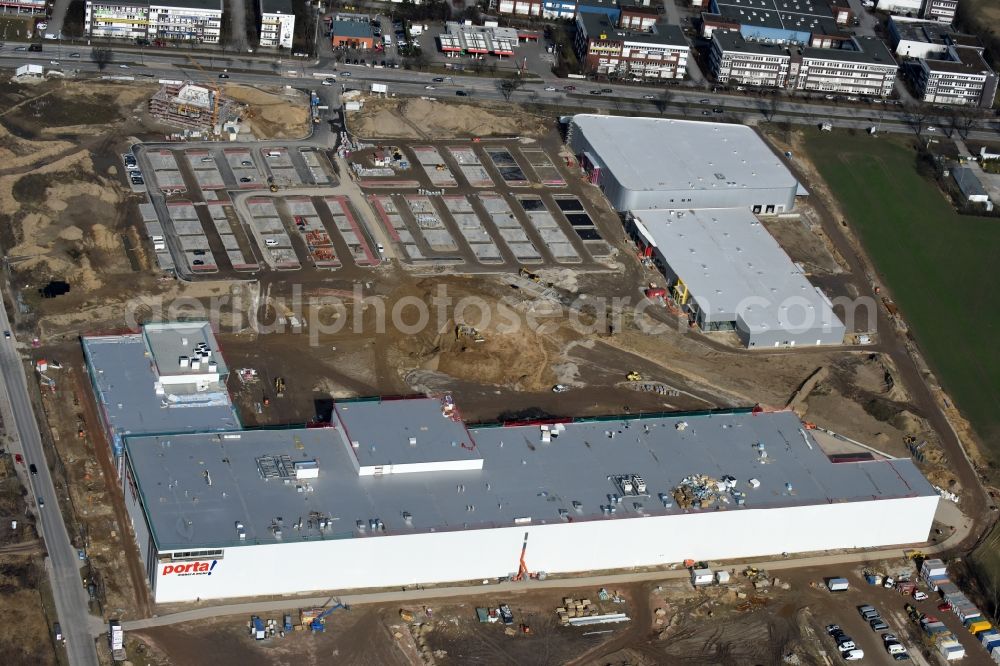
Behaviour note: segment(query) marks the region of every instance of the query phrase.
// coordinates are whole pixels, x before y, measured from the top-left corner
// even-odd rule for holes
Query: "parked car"
[[[4,335],[5,339],[9,339],[11,338],[11,334],[10,331],[4,331]]]
[[[69,57],[72,58],[80,58],[80,53],[78,53],[74,52],[74,53],[69,54]]]
[[[883,631],[889,628],[888,624],[880,617],[876,617],[869,620],[869,624],[874,631]]]
[[[248,183],[252,182],[252,178],[246,177],[242,177],[238,180],[242,183]]]
[[[428,85],[424,87],[427,90],[433,90],[437,89],[435,87],[431,85]]]
[[[440,83],[444,82],[445,79],[442,77],[435,77],[431,80],[436,83]]]
[[[333,80],[328,78],[329,79],[324,79],[321,83],[321,85],[326,86],[331,86],[335,83],[334,82]]]
[[[342,77],[349,77],[352,75],[351,72],[343,71],[345,72],[341,72],[340,75]]]
[[[705,98],[699,100],[699,103],[704,104],[710,104],[711,102],[709,99]]]
[[[462,90],[457,90],[456,93],[457,96],[462,96],[464,97],[468,95],[466,91]]]
[[[841,627],[836,624],[831,624],[826,626],[826,630],[829,635],[832,635],[836,633],[841,631]]]
[[[643,99],[650,100],[656,99],[655,98],[655,96],[651,94],[645,94],[647,95],[643,95]]]
[[[37,496],[37,503],[39,507],[39,508],[43,508],[45,504],[44,501],[43,497],[39,496],[38,498]]]
[[[563,87],[563,89],[567,91],[574,91],[576,90],[576,86],[570,85],[568,85]]]
[[[14,459],[17,464],[23,464],[24,462],[23,456],[20,454],[14,454]]]
[[[859,613],[866,621],[871,619],[873,617],[879,616],[878,612],[873,606],[867,605],[862,605],[857,607]]]
[[[922,601],[928,599],[928,594],[920,590],[914,590],[912,595],[915,601]]]
[[[547,92],[555,92],[557,89],[553,86],[547,86],[543,89]]]

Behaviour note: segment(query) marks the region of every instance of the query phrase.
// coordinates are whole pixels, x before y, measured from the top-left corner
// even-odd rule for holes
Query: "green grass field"
[[[850,225],[858,234],[915,335],[921,350],[941,382],[978,433],[992,459],[1000,466],[1000,265],[1000,219],[959,216],[933,183],[923,178],[916,170],[916,153],[907,139],[813,132],[807,136],[807,151],[842,206]]]

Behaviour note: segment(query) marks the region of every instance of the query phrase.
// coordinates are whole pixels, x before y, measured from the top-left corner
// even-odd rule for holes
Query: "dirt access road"
[[[956,550],[970,550],[989,531],[996,519],[993,502],[981,484],[981,480],[957,433],[935,397],[913,355],[917,353],[916,347],[899,332],[883,307],[877,307],[878,343],[867,349],[887,354],[892,360],[914,404],[931,424],[941,439],[941,444],[953,466],[953,471],[962,488],[967,490],[962,504],[963,512],[972,519],[977,528],[969,533],[968,538],[954,546]],[[850,272],[857,276],[878,275],[877,269],[845,221],[843,225],[833,212],[838,212],[835,201],[823,181],[815,175],[815,171],[803,168],[798,162],[805,159],[803,150],[798,150],[795,158],[781,158],[797,178],[828,205],[815,207],[823,230],[847,265]],[[860,295],[879,303],[881,295],[876,295],[871,284],[859,282]],[[781,156],[789,147],[777,143],[774,138],[764,135]]]

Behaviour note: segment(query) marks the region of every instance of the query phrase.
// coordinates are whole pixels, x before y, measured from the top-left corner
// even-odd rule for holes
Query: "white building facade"
[[[789,79],[795,89],[822,92],[834,92],[875,97],[886,97],[892,94],[899,67],[890,56],[887,61],[874,62],[863,59],[845,58],[840,49],[804,49],[800,58],[792,61]]]
[[[791,59],[791,55],[787,50],[777,46],[756,44],[752,42],[746,42],[736,33],[729,31],[714,31],[712,35],[712,47],[710,53],[710,64],[716,80],[720,83],[727,84],[731,83],[762,87],[783,88],[787,85]]]
[[[173,0],[169,5],[158,5],[140,2],[105,0],[87,0],[85,7],[85,33],[91,37],[136,40],[140,39],[190,42],[214,44],[219,42],[221,28],[222,0]]]
[[[259,9],[261,19],[259,43],[260,47],[291,49],[293,44],[295,22],[295,18],[290,0],[261,0]]]
[[[998,83],[997,75],[986,62],[979,49],[964,47],[948,47],[947,59],[923,59],[919,61],[920,66],[916,83],[917,91],[922,101],[935,104],[947,104],[985,108],[992,108],[997,91]]]
[[[311,591],[386,587],[490,579],[507,576],[517,571],[519,554],[527,534],[526,559],[532,570],[553,574],[662,565],[690,560],[720,560],[839,549],[844,547],[865,548],[925,542],[938,502],[936,495],[903,499],[839,503],[779,509],[717,511],[674,516],[606,520],[480,530],[461,530],[409,535],[386,535],[307,542],[150,553],[151,583],[156,603],[277,595]],[[595,544],[628,544],[628,547],[595,547]],[[833,527],[850,525],[849,536]]]

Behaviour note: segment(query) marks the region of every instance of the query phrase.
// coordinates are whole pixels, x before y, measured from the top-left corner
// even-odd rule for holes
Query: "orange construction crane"
[[[526,550],[529,533],[525,533],[520,557],[518,573],[514,576],[513,581],[519,581],[524,580],[530,576],[525,559],[526,555]]]

